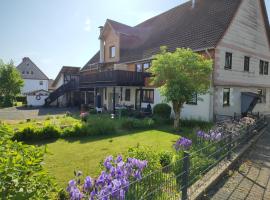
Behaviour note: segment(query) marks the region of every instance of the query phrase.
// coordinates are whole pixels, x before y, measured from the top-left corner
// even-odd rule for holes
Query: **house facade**
[[[168,50],[172,52],[177,48],[189,48],[207,58],[213,59],[213,75],[209,77],[212,81],[209,87],[209,93],[199,97],[195,94],[184,106],[181,114],[183,118],[190,118],[211,121],[217,115],[233,115],[252,111],[265,113],[270,111],[270,81],[268,72],[270,57],[270,32],[268,18],[264,0],[195,0],[187,2],[137,25],[133,27],[108,19],[100,29],[99,41],[100,49],[86,64],[81,70],[79,78],[79,87],[81,94],[81,104],[95,104],[96,96],[101,96],[101,104],[108,110],[113,111],[123,106],[129,106],[135,109],[140,109],[145,107],[149,104],[153,106],[164,101],[157,88],[149,84],[150,75],[146,72],[155,56],[159,51],[161,46],[167,46]]]
[[[24,81],[24,85],[21,91],[22,95],[28,96],[30,94],[33,96],[34,93],[37,92],[37,96],[39,92],[44,93],[44,91],[48,91],[49,81],[49,79],[38,67],[30,58],[26,57],[24,57],[21,62],[17,67],[17,69],[20,73]],[[31,101],[27,102],[27,105],[32,106],[39,105],[43,105],[44,103],[44,99],[43,101],[39,99],[39,97],[35,98],[35,102]]]

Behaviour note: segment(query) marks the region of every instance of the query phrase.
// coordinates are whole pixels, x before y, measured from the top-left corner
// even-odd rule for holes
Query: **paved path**
[[[62,115],[66,113],[68,111],[72,113],[77,113],[80,111],[76,108],[58,108],[52,107],[46,108],[42,107],[36,108],[14,107],[10,107],[12,108],[6,108],[0,109],[0,120],[8,121],[17,120],[23,120],[28,118],[32,119],[41,118],[45,118],[49,115]]]
[[[265,133],[257,142],[248,154],[247,154],[239,168],[230,176],[222,180],[216,187],[209,191],[208,195],[204,199],[223,200],[242,200],[246,199],[251,200],[270,200],[270,128],[269,125]]]

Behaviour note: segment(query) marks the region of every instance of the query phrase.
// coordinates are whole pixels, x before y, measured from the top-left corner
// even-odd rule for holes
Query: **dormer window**
[[[116,52],[116,47],[115,46],[111,46],[109,50],[110,52],[110,58],[115,58]]]

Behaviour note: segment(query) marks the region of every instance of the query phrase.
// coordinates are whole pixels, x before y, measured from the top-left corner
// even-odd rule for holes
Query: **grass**
[[[171,150],[172,146],[179,137],[179,135],[173,134],[168,132],[157,130],[151,130],[147,131],[144,131],[133,133],[126,135],[119,135],[114,137],[106,138],[84,138],[76,141],[58,140],[52,143],[47,143],[47,153],[44,160],[45,166],[49,173],[55,177],[57,182],[61,187],[65,187],[69,180],[73,178],[73,170],[79,170],[83,172],[84,176],[89,175],[93,177],[97,176],[100,172],[99,164],[106,156],[111,155],[116,155],[121,153],[125,153],[130,147],[134,147],[138,145],[147,146],[151,146],[155,150]]]
[[[179,134],[175,134],[171,125],[162,125],[158,130],[138,131],[134,131],[132,132],[121,129],[121,119],[115,120],[118,131],[118,133],[114,135],[100,136],[71,139],[61,139],[54,141],[42,141],[34,143],[42,146],[46,145],[46,152],[44,160],[44,166],[52,176],[56,178],[56,180],[60,187],[65,188],[70,179],[74,178],[73,174],[74,170],[79,170],[83,172],[84,176],[91,175],[89,176],[96,177],[100,172],[100,162],[107,156],[112,155],[123,154],[131,147],[135,147],[138,145],[147,146],[151,146],[154,151],[167,150],[172,150],[172,146],[179,137]],[[49,116],[42,120],[32,120],[28,122],[23,121],[9,125],[14,129],[22,129],[30,126],[37,127],[41,127],[48,123],[58,127],[72,126],[77,123],[81,123],[78,118],[63,116]],[[194,128],[188,128],[182,127],[181,135],[191,139],[194,135],[191,130]],[[108,118],[110,115],[101,115],[100,118]]]

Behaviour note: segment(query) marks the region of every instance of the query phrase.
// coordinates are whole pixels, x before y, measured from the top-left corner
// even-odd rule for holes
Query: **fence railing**
[[[178,160],[167,166],[146,176],[139,180],[130,183],[128,188],[123,188],[110,194],[105,195],[99,198],[102,199],[118,199],[121,195],[120,193],[124,191],[125,200],[155,200],[180,199],[185,200],[189,199],[190,193],[195,192],[200,186],[200,184],[195,184],[206,174],[216,166],[221,164],[228,160],[232,159],[234,153],[235,153],[254,136],[256,132],[262,129],[266,125],[266,121],[265,117],[261,117],[252,125],[244,126],[237,131],[229,128],[226,129],[227,131],[223,137],[219,140],[206,143],[202,140],[198,139],[196,149],[193,149],[191,153],[184,151]]]

